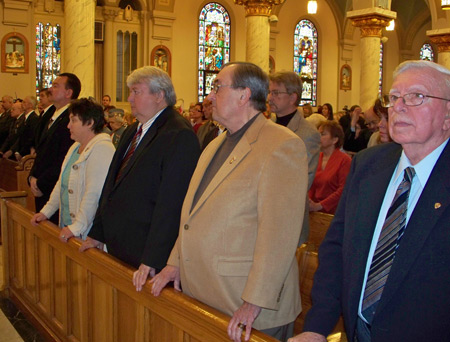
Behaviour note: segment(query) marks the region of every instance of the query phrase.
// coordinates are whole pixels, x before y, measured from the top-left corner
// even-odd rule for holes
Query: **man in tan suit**
[[[182,209],[179,236],[166,266],[152,281],[153,285],[152,292],[156,296],[169,281],[174,281],[176,289],[180,290],[180,281],[185,293],[231,316],[227,332],[232,340],[240,342],[242,333],[245,328],[245,340],[249,339],[252,326],[284,341],[293,334],[293,322],[301,310],[297,265],[295,253],[302,225],[308,180],[307,175],[308,162],[304,143],[291,131],[266,119],[263,114],[268,91],[268,77],[258,66],[248,63],[232,63],[225,65],[214,81],[213,90],[208,97],[213,103],[213,118],[227,128],[227,132],[221,135],[210,143],[201,156],[191,181]]]

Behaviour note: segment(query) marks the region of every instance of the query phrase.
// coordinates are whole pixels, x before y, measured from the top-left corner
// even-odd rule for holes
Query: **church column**
[[[114,74],[116,69],[113,64],[115,53],[114,44],[116,40],[114,35],[113,24],[114,20],[118,13],[118,8],[103,8],[103,16],[105,20],[104,42],[103,61],[103,95],[109,94],[115,103],[115,89]]]
[[[351,19],[354,26],[359,27],[361,31],[360,52],[361,69],[360,72],[360,105],[364,110],[373,104],[378,95],[379,72],[380,43],[382,35],[382,30],[390,23],[388,22],[396,17],[396,13],[391,11],[379,8],[374,8],[347,12],[347,17]]]
[[[450,29],[440,29],[436,30],[431,30],[427,31],[427,34],[430,38],[432,43],[436,44],[438,48],[438,57],[437,62],[442,65],[449,69],[450,69]]]
[[[244,5],[246,12],[246,61],[253,63],[261,67],[265,72],[269,72],[269,54],[270,28],[269,17],[270,17],[273,5],[278,5],[284,3],[285,0],[234,0],[234,3],[238,5]]]
[[[64,34],[64,68],[63,72],[70,72],[76,74],[80,80],[82,87],[80,97],[94,96],[94,36],[95,14],[95,8],[96,4],[94,0],[64,0],[64,17],[65,23]]]

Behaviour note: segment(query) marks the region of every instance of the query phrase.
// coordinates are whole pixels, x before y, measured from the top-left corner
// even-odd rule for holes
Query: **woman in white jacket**
[[[69,150],[63,162],[59,179],[54,188],[48,201],[41,211],[33,216],[31,223],[35,225],[49,218],[59,209],[59,225],[62,229],[59,236],[62,242],[66,242],[73,236],[85,239],[91,227],[97,208],[99,199],[115,149],[109,136],[105,133],[101,133],[105,122],[102,107],[89,99],[83,98],[71,103],[69,107],[70,115],[70,121],[68,125],[72,138],[75,142]]]

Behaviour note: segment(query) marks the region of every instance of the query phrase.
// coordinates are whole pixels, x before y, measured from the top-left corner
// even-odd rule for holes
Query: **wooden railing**
[[[229,317],[187,296],[172,289],[165,289],[159,297],[153,297],[150,292],[150,285],[146,285],[141,292],[137,292],[131,283],[133,269],[98,249],[92,249],[80,254],[78,250],[81,241],[73,238],[66,244],[61,242],[58,238],[59,229],[51,223],[43,223],[35,227],[30,224],[32,213],[19,204],[13,202],[18,200],[15,196],[24,196],[24,193],[3,193],[1,203],[1,223],[3,238],[3,247],[4,273],[6,284],[6,292],[10,297],[44,332],[51,339],[57,341],[91,341],[95,342],[162,341],[196,342],[201,341],[229,341],[226,331]],[[250,341],[278,341],[254,329]]]
[[[24,191],[28,194],[25,205],[29,210],[34,211],[35,207],[34,201],[34,197],[28,184],[27,179],[34,162],[35,156],[27,155],[19,162],[7,159],[0,158],[0,191]]]

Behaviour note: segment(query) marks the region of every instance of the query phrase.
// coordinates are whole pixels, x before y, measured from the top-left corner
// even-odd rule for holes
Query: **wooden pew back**
[[[32,213],[12,201],[1,200],[1,209],[5,279],[10,298],[42,328],[49,339],[56,341],[93,341],[97,342],[152,341],[196,342],[201,341],[228,341],[227,328],[229,317],[187,296],[172,289],[165,289],[159,297],[153,297],[150,292],[151,288],[148,283],[141,292],[137,292],[132,284],[133,269],[98,249],[92,249],[80,254],[78,250],[81,241],[73,238],[66,244],[58,240],[59,229],[51,223],[43,223],[36,227],[30,224]],[[250,338],[251,342],[275,341],[277,340],[254,330]]]

